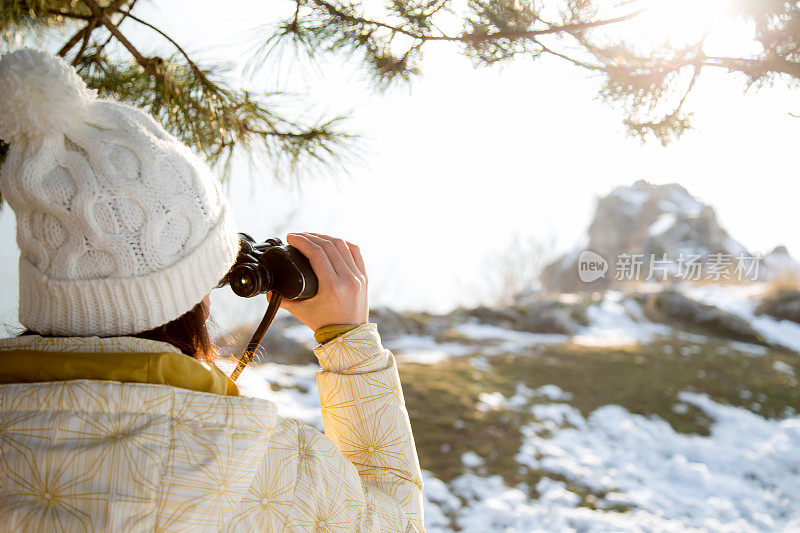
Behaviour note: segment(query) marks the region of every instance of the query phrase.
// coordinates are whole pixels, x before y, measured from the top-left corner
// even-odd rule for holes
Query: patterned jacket
[[[359,326],[314,349],[322,368],[317,376],[325,434],[297,421],[281,417],[271,401],[226,395],[226,378],[219,370],[179,353],[169,344],[127,337],[107,338],[48,338],[25,336],[0,342],[0,530],[10,531],[423,531],[421,474],[393,354],[382,347],[375,323]]]

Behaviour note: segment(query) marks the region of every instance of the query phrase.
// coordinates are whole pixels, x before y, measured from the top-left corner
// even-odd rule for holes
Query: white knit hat
[[[69,64],[48,53],[23,48],[0,57],[0,138],[11,145],[0,171],[0,192],[16,214],[18,244],[21,252],[19,267],[19,321],[26,327],[42,334],[115,336],[141,332],[174,320],[198,304],[232,266],[238,250],[238,240],[227,203],[211,170],[185,146],[140,109],[96,98]]]

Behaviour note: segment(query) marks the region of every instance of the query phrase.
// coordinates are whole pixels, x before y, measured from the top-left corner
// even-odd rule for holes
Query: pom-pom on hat
[[[0,130],[3,140],[8,143],[28,138],[38,138],[66,133],[75,125],[83,121],[89,103],[95,100],[96,92],[88,89],[75,70],[59,58],[36,50],[23,49],[5,55],[0,65]]]
[[[19,320],[25,327],[42,334],[89,336],[125,335],[145,331],[176,319],[202,300],[232,266],[238,250],[238,239],[227,202],[208,166],[147,114],[137,108],[97,98],[70,66],[58,57],[42,51],[23,49],[0,56],[0,138],[10,146],[0,172],[0,193],[16,213],[20,284]]]

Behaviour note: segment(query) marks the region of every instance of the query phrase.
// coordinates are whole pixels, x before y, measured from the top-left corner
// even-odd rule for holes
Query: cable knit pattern
[[[24,49],[4,55],[0,61],[1,88],[10,83],[24,84],[0,95],[0,106],[6,115],[0,122],[0,138],[13,140],[0,173],[0,189],[17,217],[17,241],[20,248],[20,322],[36,332],[60,335],[124,335],[147,330],[177,318],[199,302],[216,285],[234,262],[239,243],[225,199],[209,168],[185,146],[142,110],[109,101],[96,100],[70,66],[46,52]],[[59,120],[47,119],[42,113],[63,113]],[[61,103],[43,103],[57,97]]]

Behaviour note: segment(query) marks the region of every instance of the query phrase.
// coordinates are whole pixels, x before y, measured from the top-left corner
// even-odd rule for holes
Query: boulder
[[[645,315],[651,320],[671,324],[675,324],[697,330],[709,335],[745,342],[759,344],[766,344],[764,337],[753,328],[747,320],[711,305],[704,304],[691,299],[680,293],[672,290],[661,291],[661,292],[646,294],[640,294],[636,298],[643,306]]]
[[[518,309],[519,316],[515,325],[515,329],[535,333],[551,333],[567,335],[575,335],[581,327],[589,324],[585,314],[585,306],[553,300],[554,301],[539,301]]]
[[[409,311],[396,311],[386,307],[378,307],[370,310],[370,321],[377,323],[379,332],[383,340],[390,340],[405,335],[434,335],[439,332],[450,327],[448,317],[441,315],[432,315],[428,313]]]
[[[588,324],[585,314],[585,306],[579,303],[573,304],[555,300],[536,298],[525,302],[502,308],[493,308],[482,306],[470,309],[459,309],[449,315],[449,321],[451,325],[471,320],[503,328],[534,333],[551,333],[569,335],[577,333],[580,327]]]

